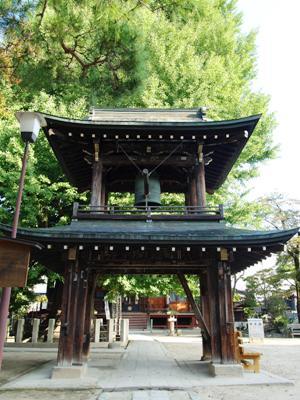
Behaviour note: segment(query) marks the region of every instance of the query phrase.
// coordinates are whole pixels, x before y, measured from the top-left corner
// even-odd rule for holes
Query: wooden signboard
[[[32,248],[32,244],[16,240],[0,238],[0,287],[25,287],[27,280],[28,269],[30,258],[30,252]]]

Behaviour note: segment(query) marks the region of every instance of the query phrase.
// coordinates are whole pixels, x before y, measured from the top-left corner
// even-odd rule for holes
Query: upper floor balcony
[[[157,207],[149,206],[145,207],[141,206],[136,207],[132,206],[108,206],[110,205],[100,206],[81,205],[78,203],[74,203],[72,219],[77,220],[143,220],[147,221],[156,220],[179,220],[184,221],[188,220],[205,221],[211,220],[215,221],[224,220],[223,204],[216,207],[181,206],[161,206]]]

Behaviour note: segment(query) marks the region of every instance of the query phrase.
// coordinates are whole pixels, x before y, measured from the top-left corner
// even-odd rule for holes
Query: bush
[[[289,322],[287,317],[282,315],[275,317],[273,322],[274,326],[278,332],[283,333],[287,331],[287,327]]]

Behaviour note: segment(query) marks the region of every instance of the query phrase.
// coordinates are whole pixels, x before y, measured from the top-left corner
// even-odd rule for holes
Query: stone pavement
[[[105,392],[100,395],[97,400],[202,400],[205,398],[194,391],[177,391],[171,390],[173,391],[167,390],[138,390],[140,391],[120,392]]]
[[[180,395],[180,391],[185,391],[183,399],[193,399],[193,389],[208,386],[282,384],[292,384],[289,380],[264,372],[259,374],[245,373],[243,377],[209,377],[207,363],[199,361],[200,357],[201,338],[187,340],[194,340],[195,354],[192,359],[181,353],[179,357],[169,351],[164,343],[167,338],[144,334],[136,334],[131,336],[127,349],[118,348],[110,349],[93,349],[92,356],[86,376],[81,379],[50,379],[51,371],[55,362],[51,361],[24,375],[1,386],[0,390],[29,389],[73,389],[101,389],[105,392],[100,395],[99,399],[123,399],[117,395],[123,392],[133,391],[132,400],[159,399],[157,390],[160,390],[161,399],[176,399]],[[128,398],[128,392],[124,398]],[[174,393],[169,392],[172,389]]]

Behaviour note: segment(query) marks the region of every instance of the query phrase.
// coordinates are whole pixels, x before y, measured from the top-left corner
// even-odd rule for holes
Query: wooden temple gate
[[[287,240],[295,234],[297,230],[269,232],[246,231],[225,225],[222,205],[217,208],[207,206],[206,193],[214,193],[223,183],[258,122],[260,115],[232,121],[206,122],[202,110],[93,110],[89,120],[73,120],[42,114],[48,124],[44,129],[47,138],[69,181],[81,191],[91,190],[89,206],[74,205],[71,225],[40,229],[19,229],[18,238],[35,241],[44,245],[43,250],[33,250],[32,259],[40,262],[52,270],[65,274],[62,298],[61,332],[58,353],[58,367],[69,367],[86,365],[90,349],[90,329],[97,275],[112,274],[173,274],[178,276],[202,330],[203,342],[203,360],[210,360],[215,364],[236,364],[233,339],[234,323],[231,284],[231,275],[267,257],[273,252],[279,251]],[[111,192],[136,193],[136,203],[129,207],[119,207],[109,204],[108,199]],[[185,194],[185,206],[160,206],[160,192]],[[201,308],[195,301],[185,278],[190,274],[197,275],[200,281],[201,295]],[[0,230],[6,234],[10,232],[10,227],[0,226]]]

